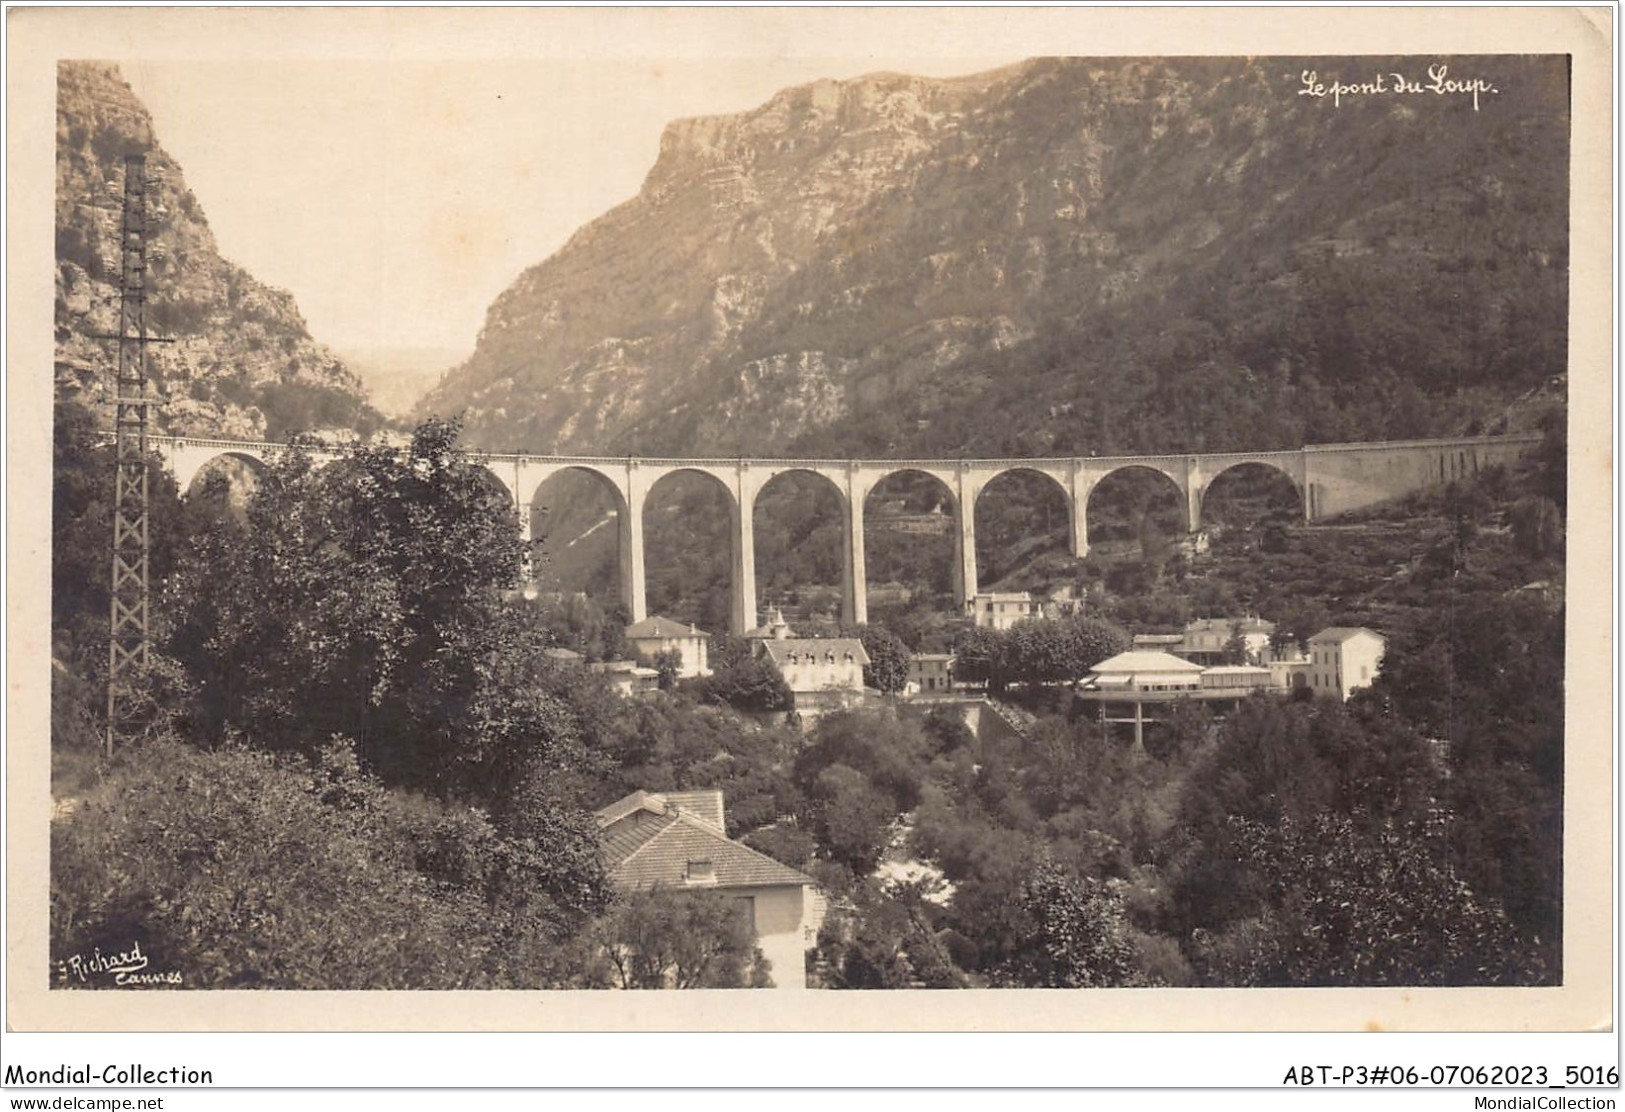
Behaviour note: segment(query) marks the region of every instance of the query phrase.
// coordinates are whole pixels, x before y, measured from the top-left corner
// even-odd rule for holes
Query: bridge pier
[[[866,565],[864,527],[864,512],[869,487],[860,475],[856,463],[848,463],[846,470],[846,517],[843,530],[843,543],[842,621],[849,625],[867,625],[867,612]]]
[[[643,531],[643,513],[647,492],[639,476],[637,462],[629,459],[626,464],[626,512],[619,529],[620,549],[619,557],[622,599],[633,623],[641,621],[648,617],[647,610]]]
[[[731,605],[732,633],[741,634],[757,626],[757,601],[755,579],[753,516],[754,492],[746,488],[747,462],[740,461],[735,472],[734,494],[732,516],[734,528],[733,545]]]
[[[962,611],[973,601],[978,589],[978,575],[975,538],[975,501],[984,483],[973,474],[967,473],[967,464],[962,460],[957,464],[954,496],[957,502],[958,529],[956,535],[953,587],[956,602]]]
[[[1185,525],[1187,533],[1194,533],[1200,529],[1201,521],[1201,497],[1204,489],[1201,482],[1201,470],[1197,456],[1187,458],[1184,489],[1185,503]]]
[[[1068,482],[1069,540],[1069,554],[1078,559],[1088,556],[1087,521],[1087,504],[1094,482],[1082,473],[1081,461],[1074,461],[1069,469]]]

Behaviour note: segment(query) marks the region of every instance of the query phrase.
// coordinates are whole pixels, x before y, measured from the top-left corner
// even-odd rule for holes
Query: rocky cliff
[[[151,388],[165,401],[155,414],[158,428],[176,433],[274,439],[302,429],[343,427],[371,430],[380,420],[364,400],[360,383],[332,353],[313,341],[291,295],[264,285],[220,255],[202,209],[175,162],[157,142],[151,117],[111,64],[65,61],[58,68],[56,179],[55,371],[58,396],[101,402],[117,359],[117,345],[103,338],[118,332],[120,268],[118,241],[124,190],[124,157],[145,153],[150,215],[148,290],[149,332],[171,341],[148,348]]]
[[[790,88],[749,113],[671,123],[640,194],[582,229],[554,256],[527,271],[491,306],[475,352],[417,407],[420,414],[464,412],[474,444],[531,451],[1043,454],[1158,448],[1210,449],[1493,427],[1507,400],[1565,372],[1567,83],[1561,58],[1445,59],[1453,76],[1492,78],[1495,94],[1411,93],[1330,98],[1302,95],[1304,70],[1425,74],[1435,59],[1043,59],[956,81],[883,75]]]

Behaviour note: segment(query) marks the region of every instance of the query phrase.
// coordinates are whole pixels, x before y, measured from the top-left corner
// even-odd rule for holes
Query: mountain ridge
[[[56,171],[55,394],[95,404],[103,400],[117,359],[116,347],[103,338],[118,332],[120,285],[119,237],[125,155],[144,154],[151,221],[148,240],[148,331],[169,341],[148,350],[149,387],[163,402],[155,411],[159,431],[274,440],[295,431],[338,427],[370,432],[382,419],[366,402],[361,383],[332,351],[314,340],[291,292],[264,284],[221,254],[201,204],[186,184],[181,166],[159,145],[151,116],[111,62],[65,61],[58,64]]]
[[[451,370],[414,413],[464,413],[469,443],[493,450],[794,455],[1061,454],[1295,446],[1308,441],[1493,431],[1510,399],[1565,371],[1567,83],[1560,59],[1450,59],[1463,74],[1499,66],[1504,92],[1478,112],[1462,101],[1369,100],[1336,108],[1297,95],[1302,59],[1038,59],[952,80],[884,74],[787,88],[746,113],[672,121],[640,193],[581,229],[555,254],[526,270],[494,301],[472,356]]]

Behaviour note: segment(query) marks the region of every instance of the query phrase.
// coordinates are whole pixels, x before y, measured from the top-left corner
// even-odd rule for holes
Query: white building
[[[907,685],[904,691],[929,694],[951,691],[953,687],[952,668],[956,657],[950,653],[915,653],[910,655]]]
[[[828,691],[862,692],[863,688],[862,669],[870,662],[860,640],[850,638],[779,638],[763,642],[764,652],[778,669],[801,706],[801,696]]]
[[[1265,660],[1269,649],[1270,638],[1275,629],[1274,624],[1253,616],[1235,618],[1210,618],[1196,619],[1188,623],[1180,646],[1173,651],[1192,660],[1212,664],[1222,663],[1226,649],[1233,637],[1239,634],[1244,644],[1248,663],[1259,663]]]
[[[1041,617],[1042,605],[1028,591],[1001,593],[979,593],[966,604],[974,623],[978,627],[1004,631],[1021,621]]]
[[[654,616],[625,627],[625,639],[628,646],[638,657],[651,661],[660,653],[675,650],[681,658],[678,674],[680,678],[709,675],[708,644],[710,635],[691,625],[686,625],[664,617]]]
[[[1378,674],[1387,643],[1382,636],[1365,627],[1330,627],[1311,637],[1309,644],[1310,655],[1309,688],[1319,694],[1336,694],[1345,701],[1354,690],[1369,686]]]

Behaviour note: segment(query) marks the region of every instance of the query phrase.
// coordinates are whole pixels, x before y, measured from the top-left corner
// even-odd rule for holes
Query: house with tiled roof
[[[622,893],[657,888],[713,891],[718,897],[746,903],[760,948],[772,965],[772,978],[777,987],[804,988],[805,952],[813,946],[827,905],[810,877],[727,837],[723,794],[718,790],[656,793],[636,791],[596,812],[603,860],[612,885]]]
[[[758,642],[761,652],[776,668],[793,694],[795,711],[805,726],[822,714],[858,703],[864,698],[863,669],[871,662],[860,640],[853,638],[811,638],[782,637]]]
[[[834,689],[858,692],[863,689],[862,670],[870,661],[860,640],[853,638],[782,638],[763,642],[763,650],[782,675],[792,691],[798,696]]]
[[[650,661],[663,652],[676,651],[680,658],[678,677],[685,678],[710,674],[708,659],[709,634],[692,625],[687,625],[662,616],[653,616],[625,627],[624,635],[627,645],[641,660]]]

